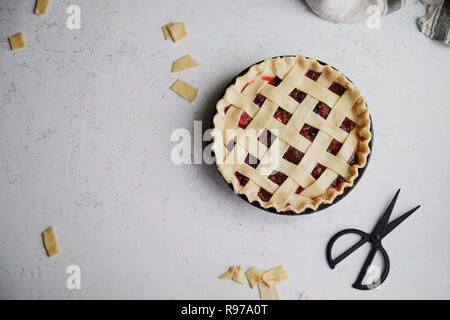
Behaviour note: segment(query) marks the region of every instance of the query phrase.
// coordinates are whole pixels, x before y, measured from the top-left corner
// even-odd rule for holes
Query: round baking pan
[[[295,212],[290,210],[278,212],[272,207],[268,208],[264,208],[260,205],[258,201],[249,202],[248,198],[242,194],[236,194],[246,202],[256,207],[265,211],[279,215],[299,216],[314,213],[325,209],[335,204],[341,200],[351,192],[356,186],[364,174],[369,163],[373,148],[374,132],[373,128],[373,124],[371,116],[369,114],[370,121],[370,125],[371,139],[369,142],[369,146],[370,152],[367,157],[366,164],[363,168],[358,168],[358,175],[354,181],[352,186],[346,188],[342,194],[336,197],[332,203],[328,204],[321,204],[316,210],[309,208],[306,209],[300,213]],[[243,75],[254,65],[256,65],[264,61],[264,59],[250,66],[238,74],[225,88],[220,98],[221,99],[225,94],[226,89],[230,86],[234,84],[237,78]],[[210,128],[214,128],[213,119],[217,111],[214,106],[214,111],[211,119]],[[234,192],[233,185],[225,180],[221,174],[220,174],[222,178],[233,191]],[[318,60],[316,61],[322,65],[327,65],[327,63]],[[295,56],[295,55],[278,56],[281,57]],[[340,71],[332,66],[330,66],[334,69],[340,72]],[[348,77],[346,78],[353,83]]]

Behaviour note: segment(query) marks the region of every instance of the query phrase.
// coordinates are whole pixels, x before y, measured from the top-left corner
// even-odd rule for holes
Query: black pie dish
[[[372,118],[369,113],[370,124],[371,140],[369,141],[369,145],[370,153],[367,155],[366,164],[363,168],[358,168],[358,175],[355,179],[352,186],[345,188],[344,192],[340,195],[335,198],[332,203],[319,205],[317,209],[308,208],[300,213],[295,212],[290,210],[277,212],[275,208],[272,207],[268,208],[264,208],[256,201],[250,202],[246,196],[242,194],[235,194],[241,198],[246,202],[253,206],[268,212],[279,215],[297,216],[306,215],[318,212],[323,210],[337,203],[350,193],[358,183],[364,174],[369,163],[370,158],[373,150],[373,146],[374,134]],[[254,65],[257,65],[265,60],[262,60],[250,66],[238,74],[230,83],[226,85],[221,97],[225,96],[225,92],[228,87],[234,84],[237,78],[243,75]],[[213,130],[214,126],[213,119],[217,112],[214,105],[214,112],[213,112],[209,128]],[[224,182],[234,191],[233,185],[225,180],[221,174],[220,175]],[[319,60],[315,60],[322,65],[326,65],[328,64]],[[284,57],[295,56],[295,55],[278,56],[282,58]],[[330,65],[334,69],[340,72],[339,70]],[[211,155],[215,156],[214,151]],[[346,78],[353,83],[348,77]],[[276,56],[271,58],[277,58]],[[366,105],[368,107],[367,102]]]

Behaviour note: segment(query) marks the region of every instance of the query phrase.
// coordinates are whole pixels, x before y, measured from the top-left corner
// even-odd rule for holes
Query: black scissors
[[[357,229],[345,229],[334,235],[329,241],[326,250],[326,258],[331,269],[334,269],[336,265],[364,244],[369,242],[373,245],[353,286],[354,288],[362,290],[370,290],[376,288],[384,282],[388,275],[390,267],[389,258],[380,241],[420,207],[419,205],[405,213],[389,223],[388,222],[391,214],[394,207],[400,191],[399,189],[386,210],[376,225],[373,231],[369,234]],[[333,246],[337,239],[346,234],[358,234],[362,239],[333,260],[331,256]],[[370,267],[377,252],[380,252],[384,261],[384,268],[379,280],[375,283],[367,284],[362,283]]]

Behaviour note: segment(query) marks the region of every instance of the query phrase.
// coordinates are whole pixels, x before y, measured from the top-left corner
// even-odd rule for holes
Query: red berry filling
[[[234,174],[238,181],[241,186],[245,186],[248,183],[249,179],[249,178],[243,175],[236,171]]]
[[[258,193],[259,198],[263,201],[265,202],[269,201],[272,196],[272,193],[269,192],[261,187]]]
[[[273,80],[268,83],[271,84],[271,85],[276,87],[282,82],[282,78],[281,80],[280,78],[276,76]]]
[[[259,159],[249,154],[247,154],[247,156],[245,160],[245,163],[252,167],[256,169],[257,166],[259,165],[260,161]]]
[[[272,143],[278,137],[266,129],[264,129],[264,130],[258,138],[258,142],[259,140],[262,144],[266,145],[267,148],[271,148],[270,147]]]
[[[352,155],[349,160],[348,163],[350,165],[358,164],[358,159],[357,154],[359,151],[359,145],[358,145],[355,150],[352,154]]]
[[[277,184],[280,185],[287,179],[287,176],[281,172],[277,171],[273,171],[268,177],[268,179]]]
[[[357,125],[354,122],[346,117],[340,126],[340,128],[348,133],[350,133],[350,131]]]
[[[320,102],[315,106],[316,107],[312,110],[316,113],[319,114],[322,118],[326,119],[328,116],[331,110],[332,109],[325,104],[326,103]]]
[[[229,109],[232,105],[231,104],[227,106],[224,108],[224,113],[226,114]]]
[[[253,101],[254,103],[260,107],[261,107],[264,102],[266,99],[267,98],[262,95],[258,93]]]
[[[327,168],[319,163],[317,163],[315,167],[311,173],[312,176],[316,179],[318,179],[321,175],[326,169]]]
[[[226,146],[227,149],[231,152],[234,147],[235,143],[234,139],[233,141],[232,139]]]
[[[334,139],[333,139],[328,147],[327,151],[334,155],[336,155],[339,151],[341,149],[342,145],[341,143]]]
[[[299,185],[295,192],[297,194],[299,194],[305,189],[300,186]]]
[[[315,138],[319,131],[319,130],[315,128],[308,125],[309,124],[304,124],[300,132],[300,134],[312,142]]]
[[[300,103],[305,99],[306,95],[307,94],[297,89],[295,89],[288,95],[295,100],[299,103]]]
[[[292,114],[279,107],[278,108],[274,114],[273,117],[279,121],[284,124],[287,124],[292,115]]]
[[[256,79],[253,79],[253,80],[249,82],[246,84],[245,85],[241,91],[241,94],[249,85],[254,83]]]
[[[277,86],[283,81],[278,77],[276,76],[274,77],[262,77],[262,80],[267,81],[268,81],[269,84],[276,87]]]
[[[333,92],[340,96],[344,95],[343,94],[346,90],[342,85],[336,82],[333,82],[328,89]]]
[[[332,188],[338,187],[341,183],[345,181],[345,180],[342,176],[338,175],[338,176],[333,182],[330,186]]]
[[[245,111],[243,111],[240,118],[238,126],[243,129],[245,129],[246,128],[248,124],[252,119]]]
[[[314,71],[310,69],[309,69],[306,74],[306,76],[315,81],[320,77],[321,73],[319,72]]]
[[[304,155],[305,154],[300,151],[291,146],[290,146],[286,152],[283,156],[283,160],[284,159],[296,165],[298,165],[302,158],[303,158]]]

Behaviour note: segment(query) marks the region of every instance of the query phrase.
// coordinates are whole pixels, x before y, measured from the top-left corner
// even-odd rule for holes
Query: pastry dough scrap
[[[38,15],[46,14],[50,3],[50,0],[36,0],[35,9],[34,8],[34,13]]]
[[[274,283],[275,284],[282,281],[288,280],[290,279],[288,274],[283,266],[278,267],[270,270],[266,272],[262,275],[262,279],[267,286],[272,287]]]
[[[245,277],[246,276],[251,288],[253,289],[255,285],[257,285],[260,281],[261,280],[264,273],[264,271],[258,268],[254,267],[253,267],[245,273]]]
[[[236,267],[234,266],[230,266],[232,267],[229,267],[228,271],[219,277],[219,279],[231,279],[236,269]]]
[[[187,36],[187,33],[186,28],[184,23],[180,22],[178,23],[174,23],[167,25],[167,27],[174,42],[177,42]]]
[[[177,72],[181,71],[201,65],[192,57],[193,56],[187,55],[173,62],[171,73],[172,72]]]
[[[197,95],[198,91],[198,89],[183,81],[179,79],[178,79],[172,84],[173,85],[169,88],[183,98],[190,102],[194,101]]]
[[[232,279],[242,284],[244,283],[244,275],[242,270],[242,266],[238,265],[240,266],[231,266],[226,273],[225,273],[218,278],[220,279]]]
[[[233,275],[232,279],[242,284],[244,284],[244,276],[242,268],[243,267],[239,265],[236,269],[236,271]]]
[[[256,284],[258,287],[261,300],[279,300],[280,298],[277,283],[283,281],[290,279],[283,265],[265,272],[258,268],[254,267],[247,271],[245,274],[249,283],[252,289]]]
[[[11,50],[15,50],[23,48],[25,48],[25,43],[23,35],[21,32],[20,32],[15,35],[10,37],[9,36],[9,41],[11,49]]]
[[[44,231],[42,234],[44,244],[48,257],[50,257],[59,253],[59,248],[58,243],[56,237],[55,230],[53,226],[51,226],[51,227]]]
[[[165,40],[173,40],[173,39],[168,28],[170,26],[174,24],[172,23],[170,23],[162,27],[163,32]]]
[[[258,283],[258,287],[261,301],[262,300],[280,300],[280,296],[279,293],[278,288],[276,285],[270,286],[272,287],[266,286],[267,285],[263,282],[259,282],[261,283]]]

